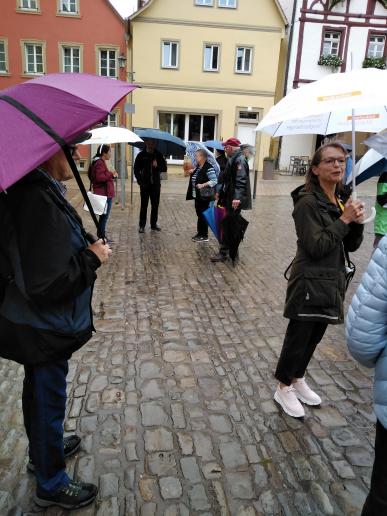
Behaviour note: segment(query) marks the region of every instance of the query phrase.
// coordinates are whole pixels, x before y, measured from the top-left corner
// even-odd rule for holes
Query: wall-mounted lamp
[[[125,55],[121,53],[118,57],[118,64],[120,68],[125,68],[126,63],[127,59]]]

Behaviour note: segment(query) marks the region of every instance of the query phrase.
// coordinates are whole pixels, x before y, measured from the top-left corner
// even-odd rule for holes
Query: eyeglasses
[[[325,164],[328,166],[334,166],[336,162],[337,162],[340,167],[341,167],[345,166],[346,160],[343,158],[337,159],[339,158],[326,158],[328,159],[323,159],[319,162]]]

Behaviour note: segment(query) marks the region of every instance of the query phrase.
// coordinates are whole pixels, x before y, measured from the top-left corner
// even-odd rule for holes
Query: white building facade
[[[387,41],[387,0],[294,0],[296,4],[295,15],[293,22],[293,38],[291,43],[286,90],[287,94],[294,88],[300,87],[335,72],[343,72],[367,66],[382,68],[386,67]],[[280,148],[279,168],[283,170],[288,169],[291,156],[312,156],[316,148],[321,144],[324,137],[320,135],[283,136]],[[367,150],[362,144],[366,134],[358,133],[357,138],[356,153],[360,155]],[[349,135],[330,135],[330,137],[349,142]],[[282,0],[289,4],[293,4],[292,0]]]

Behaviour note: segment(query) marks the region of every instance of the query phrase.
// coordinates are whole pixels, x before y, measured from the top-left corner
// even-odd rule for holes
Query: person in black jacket
[[[63,439],[63,426],[66,402],[66,378],[70,356],[91,338],[93,327],[91,305],[92,290],[98,268],[109,258],[110,248],[101,239],[91,244],[76,212],[64,197],[62,182],[73,177],[64,152],[60,150],[35,170],[28,174],[0,195],[0,221],[4,232],[0,244],[0,271],[2,291],[0,298],[0,333],[1,337],[0,356],[23,364],[25,369],[22,399],[24,423],[29,443],[29,470],[35,472],[37,483],[35,502],[42,507],[54,505],[73,510],[91,503],[97,495],[97,486],[71,480],[66,472],[65,459],[79,448],[80,438],[75,435]],[[73,157],[79,159],[78,151],[73,147]]]
[[[249,168],[244,155],[240,149],[241,142],[236,138],[233,137],[223,142],[225,153],[228,159],[226,167],[223,174],[218,177],[217,193],[218,203],[226,208],[227,212],[236,214],[243,210],[248,210],[252,209],[251,191],[249,173]],[[222,262],[227,260],[228,248],[225,238],[220,243],[219,253],[211,258],[211,262]]]
[[[140,187],[141,200],[141,204],[139,220],[139,232],[144,234],[147,218],[147,211],[149,200],[151,201],[151,214],[150,221],[151,229],[157,231],[161,230],[157,223],[158,219],[158,211],[160,196],[161,184],[160,177],[160,173],[167,171],[167,165],[164,157],[155,147],[155,141],[152,139],[144,139],[146,148],[137,155],[134,164],[134,175]]]

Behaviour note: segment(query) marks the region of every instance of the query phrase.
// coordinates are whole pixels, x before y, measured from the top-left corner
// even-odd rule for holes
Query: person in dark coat
[[[199,150],[195,153],[197,164],[197,166],[192,170],[188,185],[186,200],[195,200],[195,208],[198,219],[197,222],[197,234],[191,239],[195,242],[208,242],[208,224],[202,213],[209,208],[210,201],[215,197],[206,195],[217,183],[217,179],[215,170],[207,160],[207,152],[204,150]]]
[[[226,208],[228,214],[238,214],[242,210],[247,210],[252,209],[251,191],[249,173],[249,168],[244,155],[240,149],[240,141],[236,138],[232,137],[222,143],[224,147],[226,155],[228,159],[226,167],[223,174],[218,177],[217,193],[218,203]],[[219,253],[211,258],[211,262],[222,262],[227,260],[228,248],[225,238],[220,243]]]
[[[134,175],[140,187],[141,200],[141,204],[139,220],[139,232],[144,234],[147,218],[147,211],[149,200],[151,201],[151,212],[150,221],[151,229],[157,231],[161,230],[157,223],[158,219],[158,210],[160,197],[161,183],[161,179],[160,174],[167,171],[167,165],[164,157],[155,147],[155,141],[152,139],[145,139],[146,148],[136,156],[134,164]]]
[[[29,443],[29,457],[28,469],[35,473],[37,482],[35,502],[42,507],[55,505],[68,509],[82,507],[92,502],[97,494],[97,486],[71,480],[66,472],[65,459],[79,448],[80,438],[75,435],[63,439],[63,425],[66,403],[66,377],[68,370],[68,358],[91,338],[93,328],[91,298],[97,270],[107,259],[112,250],[101,240],[91,243],[76,212],[63,196],[62,182],[73,177],[64,152],[60,150],[44,163],[0,195],[0,218],[3,234],[0,244],[0,356],[24,365],[25,373],[22,398],[24,423]],[[72,155],[79,160],[75,146]]]
[[[297,253],[292,265],[287,289],[284,316],[290,319],[286,332],[282,349],[275,373],[275,377],[279,382],[274,398],[286,413],[294,417],[303,417],[305,413],[300,401],[308,405],[319,405],[322,399],[309,388],[304,378],[306,370],[316,347],[323,337],[328,324],[341,324],[344,318],[343,305],[345,293],[345,253],[356,251],[363,240],[363,231],[364,203],[350,199],[344,205],[345,199],[340,196],[341,183],[345,170],[346,151],[339,143],[329,143],[319,148],[312,159],[310,168],[306,176],[306,183],[292,192],[294,207],[293,215],[297,236]]]
[[[107,197],[106,212],[99,217],[99,232],[98,237],[102,238],[105,234],[107,224],[111,210],[113,201],[115,194],[114,179],[118,176],[117,172],[109,170],[105,162],[111,158],[111,146],[103,144],[98,147],[97,152],[92,161],[89,174],[93,193]],[[110,244],[112,240],[108,240]]]

